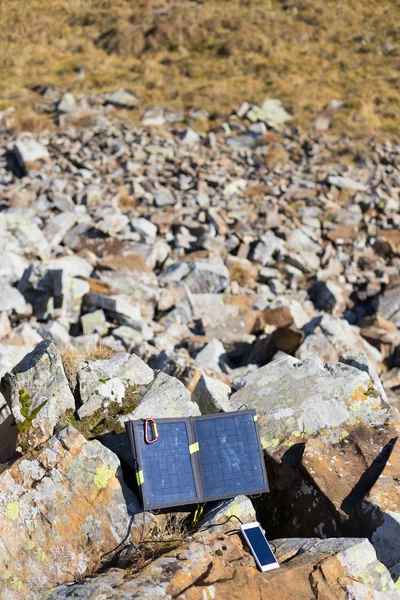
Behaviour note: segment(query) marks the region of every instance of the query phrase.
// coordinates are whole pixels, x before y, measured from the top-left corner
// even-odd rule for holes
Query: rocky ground
[[[203,598],[366,599],[382,600],[400,597],[400,500],[398,491],[400,366],[400,146],[367,142],[358,145],[289,127],[289,116],[278,101],[269,99],[260,107],[244,104],[219,128],[202,134],[192,128],[202,113],[182,114],[159,109],[147,112],[138,128],[117,120],[109,106],[134,106],[135,98],[122,90],[104,99],[57,97],[57,113],[63,129],[34,134],[7,131],[10,115],[3,115],[0,162],[1,209],[0,214],[0,355],[1,395],[0,456],[1,600],[29,599],[52,598]],[[253,502],[239,497],[206,522],[220,523],[233,513],[245,520],[259,519],[274,542],[281,569],[262,576],[244,549],[233,522],[193,534],[174,533],[166,516],[144,517],[129,484],[129,452],[114,434],[123,432],[126,419],[204,414],[243,407],[256,408],[272,493]]]

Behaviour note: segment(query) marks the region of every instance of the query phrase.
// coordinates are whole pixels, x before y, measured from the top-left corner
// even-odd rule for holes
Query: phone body
[[[264,535],[258,522],[253,522],[246,524],[242,524],[240,528],[244,537],[259,568],[263,572],[278,568],[279,564],[276,559]]]

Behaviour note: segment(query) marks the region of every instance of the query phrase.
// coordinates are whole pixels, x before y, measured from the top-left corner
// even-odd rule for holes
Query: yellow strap
[[[199,446],[198,442],[197,442],[190,445],[189,446],[189,453],[192,454],[199,451]]]
[[[158,432],[156,423],[154,421],[153,425],[154,433],[154,437],[157,437],[158,436]]]
[[[136,479],[139,486],[143,484],[144,482],[144,478],[143,471],[141,470],[137,472],[136,473]]]
[[[257,421],[258,420],[258,416],[256,415],[254,415],[253,419],[254,417],[254,421]]]

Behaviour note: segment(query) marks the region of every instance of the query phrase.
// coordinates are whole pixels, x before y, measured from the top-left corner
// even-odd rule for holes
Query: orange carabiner
[[[154,419],[150,418],[146,418],[144,421],[144,435],[145,443],[147,444],[151,444],[155,443],[158,439],[158,432],[156,423]],[[153,430],[154,438],[150,440],[148,437],[148,423],[151,423],[153,426]]]

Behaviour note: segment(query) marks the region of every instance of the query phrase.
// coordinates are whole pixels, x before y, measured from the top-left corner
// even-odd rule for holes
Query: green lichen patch
[[[40,562],[44,562],[46,558],[46,554],[42,548],[37,548],[34,554],[34,558],[35,560]]]
[[[31,426],[33,421],[38,415],[42,409],[47,403],[47,399],[43,402],[31,412],[30,411],[32,404],[30,395],[27,390],[23,389],[19,389],[19,398],[21,409],[20,408],[21,414],[24,418],[24,422],[17,422],[17,427],[20,433],[24,432]]]
[[[18,500],[8,504],[7,506],[5,515],[8,519],[13,520],[18,520],[19,518],[19,504]]]
[[[118,433],[123,433],[124,429],[119,420],[121,416],[128,414],[137,408],[142,396],[135,385],[128,385],[125,390],[125,395],[121,403],[113,402],[106,408],[102,407],[96,410],[93,414],[78,421],[74,417],[75,423],[70,423],[79,430],[83,434],[86,439],[92,439],[109,432]]]
[[[115,471],[107,465],[104,464],[96,468],[96,474],[94,477],[94,482],[96,486],[99,490],[106,488],[109,481],[113,476]]]

